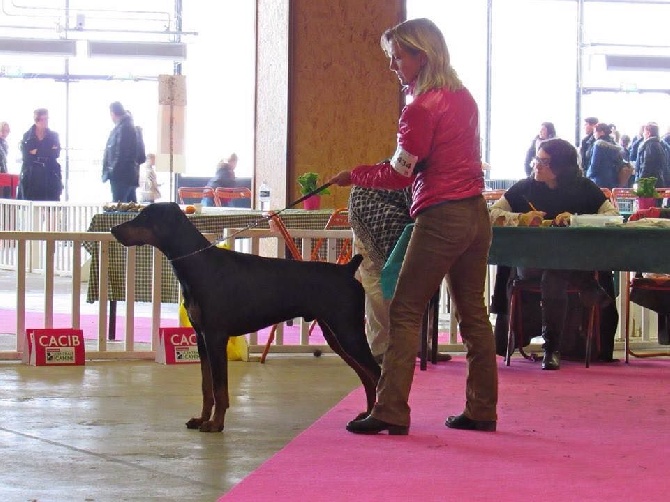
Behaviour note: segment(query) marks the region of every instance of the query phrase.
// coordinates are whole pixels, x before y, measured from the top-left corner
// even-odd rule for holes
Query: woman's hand
[[[554,219],[554,226],[565,227],[565,226],[569,226],[570,222],[571,213],[567,212],[565,212],[558,214]]]
[[[342,171],[329,180],[329,182],[335,184],[339,186],[348,186],[352,184],[351,177],[351,171]]]
[[[546,214],[544,211],[531,211],[519,214],[518,225],[521,226],[531,226],[529,227],[541,226],[543,219]]]

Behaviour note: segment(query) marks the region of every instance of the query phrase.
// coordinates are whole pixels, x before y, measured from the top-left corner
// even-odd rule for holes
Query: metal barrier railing
[[[21,358],[26,330],[26,316],[29,301],[32,310],[39,310],[40,322],[30,328],[53,328],[55,314],[69,314],[69,327],[82,328],[82,263],[86,253],[82,252],[83,242],[99,242],[100,251],[99,284],[108,284],[109,247],[114,238],[109,232],[28,232],[0,231],[0,243],[10,243],[14,264],[14,281],[9,290],[1,291],[5,298],[15,296],[15,305],[5,304],[0,307],[16,313],[15,323],[4,323],[0,328],[4,335],[14,336],[12,346],[7,351],[0,347],[0,360],[15,360]],[[124,340],[108,346],[107,334],[109,298],[107,288],[101,288],[93,328],[97,339],[87,341],[87,357],[93,359],[153,359],[158,345],[158,329],[168,319],[162,316],[163,303],[157,302],[150,303],[150,339],[143,343],[136,343],[135,334],[137,320],[133,274],[136,266],[136,248],[127,248],[126,288]],[[252,229],[236,235],[234,248],[239,251],[266,256],[284,257],[285,249],[283,240],[269,230]],[[328,260],[333,262],[337,255],[338,239],[351,238],[350,230],[291,230],[292,237],[298,239],[308,258],[313,240],[326,238]],[[30,255],[29,250],[33,243],[38,243],[43,249],[44,267],[40,274],[44,285],[43,297],[39,298],[33,293],[28,297],[26,283],[28,271],[27,260]],[[636,320],[635,340],[642,344],[657,341],[656,314],[640,307],[633,309]],[[300,326],[300,339],[297,345],[285,345],[280,326],[273,350],[277,352],[311,352],[316,346],[309,341],[308,324],[296,319]],[[67,288],[60,288],[58,302],[56,301],[56,262],[57,250],[64,242],[70,249],[68,266],[72,271],[69,280],[62,277],[58,280],[68,282]],[[160,298],[161,282],[160,251],[154,249],[152,280],[153,298]],[[258,333],[247,334],[251,353],[261,353],[264,346],[258,346]],[[456,326],[453,322],[448,347],[455,350],[460,347]],[[210,233],[208,237],[212,241],[216,236]],[[227,229],[229,236],[236,229]],[[61,310],[56,311],[56,302]],[[440,316],[446,316],[443,309]],[[617,342],[622,338],[620,333]]]
[[[98,242],[100,251],[99,284],[108,284],[109,247],[114,238],[109,232],[30,232],[0,231],[0,242],[11,244],[14,279],[11,291],[2,293],[15,293],[16,305],[5,305],[1,307],[15,312],[15,321],[12,326],[5,324],[1,328],[4,335],[14,335],[12,346],[4,349],[0,348],[0,360],[20,360],[23,351],[26,328],[27,308],[40,310],[40,321],[28,328],[53,328],[55,314],[69,314],[69,322],[67,327],[82,328],[82,279],[81,264],[86,253],[82,251],[84,242]],[[153,301],[150,306],[150,338],[148,342],[139,344],[135,342],[136,321],[135,283],[133,275],[136,265],[136,247],[126,248],[126,291],[124,337],[110,347],[107,338],[107,329],[109,313],[109,298],[107,288],[101,288],[93,328],[97,336],[96,340],[87,339],[86,355],[91,359],[153,359],[158,345],[158,333],[161,322],[166,320],[162,315],[163,304]],[[246,251],[265,256],[284,257],[284,243],[277,235],[267,230],[254,229],[238,234],[234,248],[239,251]],[[29,248],[36,242],[45,250],[43,254],[44,266],[39,275],[44,277],[44,289],[41,299],[34,292],[28,296],[27,284]],[[301,241],[305,249],[310,249],[313,240],[326,238],[329,259],[334,256],[337,239],[351,238],[351,230],[292,230],[291,234]],[[71,249],[68,266],[72,272],[66,288],[61,287],[56,301],[56,251],[60,245],[66,245]],[[307,352],[315,349],[306,336],[302,336],[299,345],[284,346],[281,334],[275,340],[276,352]],[[153,298],[160,298],[161,282],[160,251],[154,249],[152,280]],[[258,333],[249,333],[250,352],[261,352],[263,347],[257,345]],[[215,238],[215,234],[207,234],[210,241]],[[61,312],[56,312],[56,304],[60,306]],[[306,324],[300,332],[306,332]]]
[[[62,202],[37,202],[7,199],[0,199],[0,231],[29,232],[86,232],[93,216],[103,211],[103,206],[95,204],[77,204]],[[72,263],[72,247],[66,243],[58,243],[54,251],[55,255],[54,268],[56,275],[71,276],[73,272]],[[26,263],[29,272],[43,272],[46,265],[44,243],[39,241],[31,241],[28,250],[29,254]],[[0,242],[0,269],[15,270],[17,265],[15,260],[17,253],[11,242],[3,239]]]

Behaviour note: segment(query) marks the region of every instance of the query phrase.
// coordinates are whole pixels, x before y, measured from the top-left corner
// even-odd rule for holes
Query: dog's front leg
[[[214,413],[210,420],[203,422],[200,426],[200,432],[221,432],[224,427],[225,415],[229,405],[228,383],[227,372],[227,347],[228,337],[220,333],[213,333],[207,340],[207,350],[209,358],[211,374],[212,392],[214,404]]]
[[[197,341],[201,367],[201,386],[203,403],[200,417],[192,417],[186,424],[187,428],[192,429],[200,429],[203,423],[210,419],[214,402],[214,396],[210,363],[207,350],[202,336],[197,333]]]

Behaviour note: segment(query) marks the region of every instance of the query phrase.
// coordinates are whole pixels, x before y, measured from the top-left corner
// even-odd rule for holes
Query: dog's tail
[[[359,254],[355,254],[352,258],[346,265],[344,265],[351,274],[353,276],[363,260],[363,256]]]

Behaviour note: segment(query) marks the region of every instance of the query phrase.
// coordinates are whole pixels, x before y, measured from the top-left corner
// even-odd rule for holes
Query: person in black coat
[[[34,111],[34,124],[23,136],[21,143],[21,149],[23,161],[17,195],[17,199],[36,201],[58,201],[63,190],[61,167],[57,160],[60,154],[61,148],[58,134],[48,128],[48,110],[43,107]]]
[[[232,153],[226,161],[222,160],[218,163],[215,175],[208,181],[207,186],[215,190],[217,187],[223,187],[234,188],[236,185],[236,181],[235,169],[238,161],[238,157],[236,153]],[[203,198],[202,203],[205,206],[209,206],[213,205],[213,200],[210,198]],[[230,201],[222,201],[226,205],[230,205]]]
[[[584,128],[585,136],[581,141],[579,154],[580,152],[581,166],[583,171],[586,172],[590,164],[592,149],[596,139],[594,134],[595,132],[595,127],[598,123],[598,119],[595,117],[586,117],[584,120]]]
[[[611,136],[612,132],[611,126],[605,123],[597,123],[595,130],[595,134],[596,140],[592,148],[591,160],[589,166],[584,166],[585,170],[585,175],[600,187],[610,189],[619,186],[619,172],[622,167],[624,162],[623,151]]]
[[[120,102],[115,102],[110,105],[110,115],[115,125],[108,138],[104,154],[102,177],[103,182],[109,180],[111,189],[113,202],[137,202],[136,189],[139,185],[139,167],[136,161],[138,148],[137,132],[132,119]]]
[[[656,182],[655,186],[658,188],[667,186],[668,179],[670,175],[668,171],[669,157],[670,153],[666,149],[659,138],[659,126],[655,123],[651,122],[645,125],[643,134],[644,140],[639,148],[636,163],[636,181],[642,178],[648,178],[652,177],[656,178]]]

